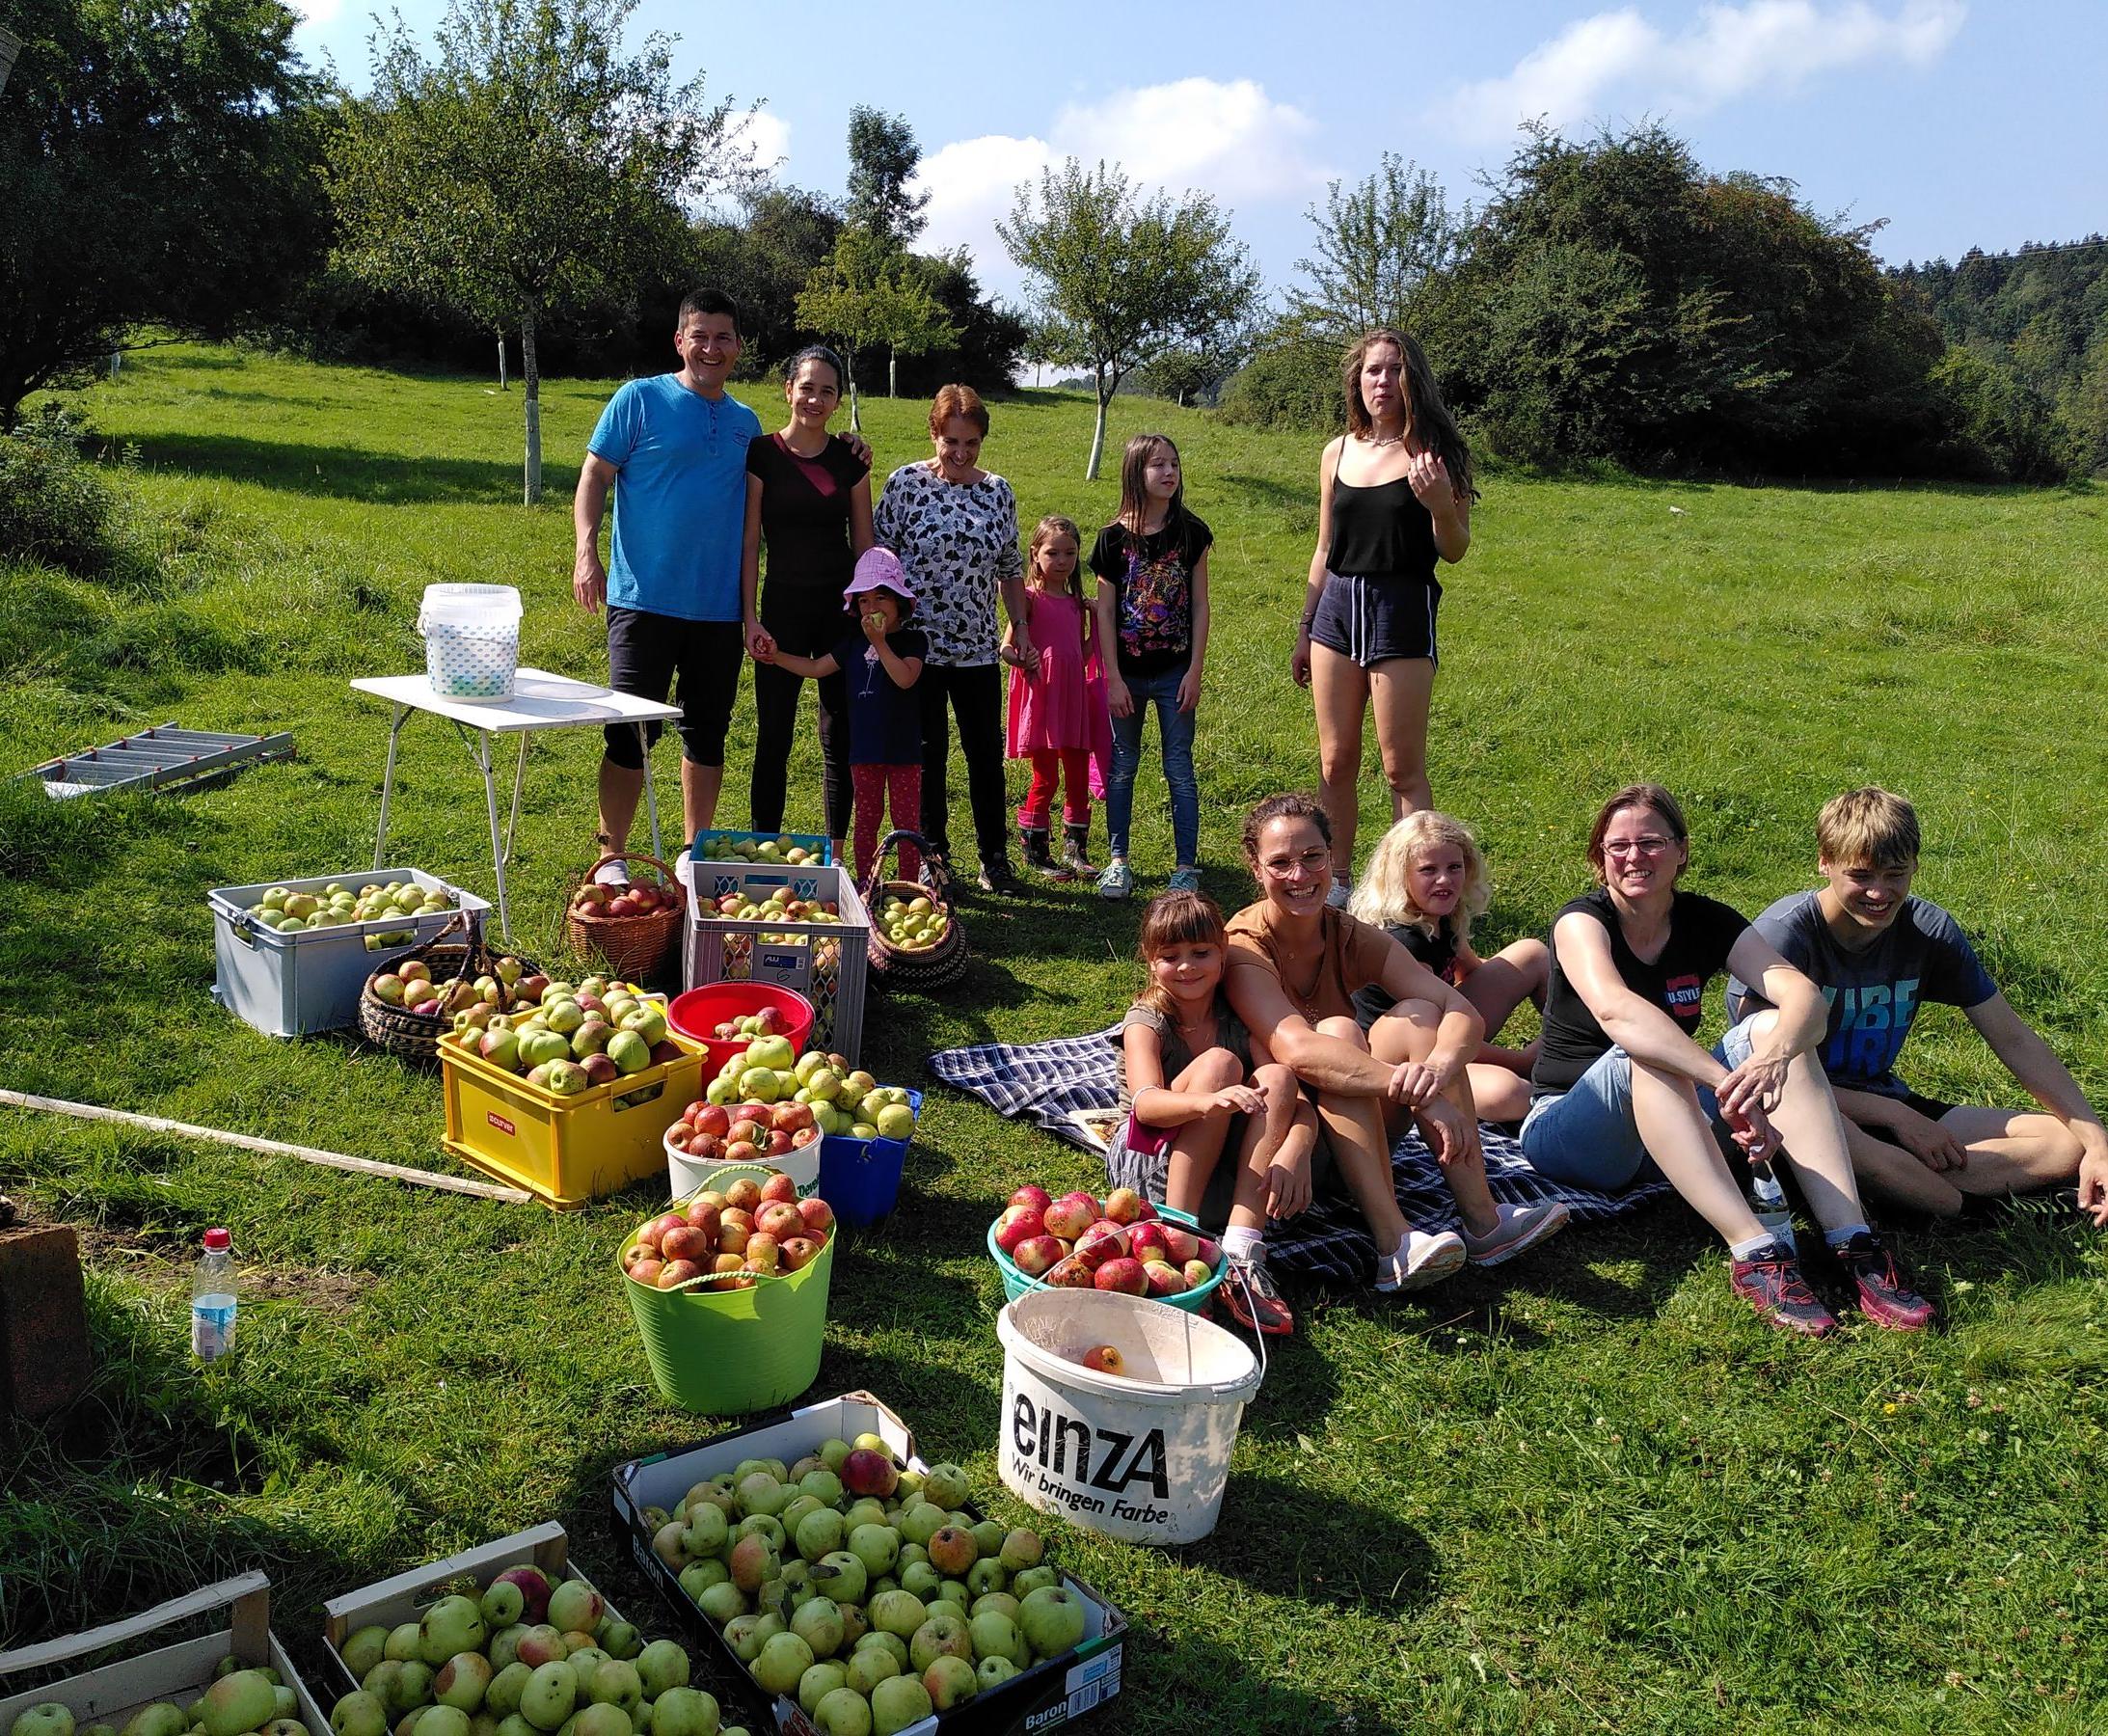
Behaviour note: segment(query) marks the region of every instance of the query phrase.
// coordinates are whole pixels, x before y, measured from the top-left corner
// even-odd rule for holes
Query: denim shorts
[[[1615,1046],[1604,1052],[1565,1093],[1533,1100],[1519,1135],[1527,1161],[1547,1179],[1606,1192],[1616,1192],[1642,1180],[1660,1180],[1660,1174],[1639,1136],[1632,1107],[1632,1061],[1627,1051]],[[1741,1065],[1752,1052],[1751,1021],[1746,1019],[1728,1030],[1712,1052],[1730,1069]],[[1696,1090],[1701,1110],[1714,1122],[1716,1138],[1724,1136],[1713,1092],[1702,1085]]]

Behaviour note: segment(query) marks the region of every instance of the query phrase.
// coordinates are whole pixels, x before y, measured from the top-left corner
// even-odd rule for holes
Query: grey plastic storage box
[[[298,1036],[350,1026],[357,1023],[359,997],[367,977],[392,960],[431,939],[461,909],[482,913],[491,906],[448,882],[415,869],[397,868],[346,870],[323,876],[213,889],[207,896],[214,918],[217,979],[212,992],[224,1007],[268,1036]],[[396,918],[284,933],[264,927],[247,913],[267,890],[280,886],[294,892],[317,892],[334,882],[352,887],[400,882],[448,893],[457,909],[414,918]],[[366,936],[406,932],[414,936],[410,941],[368,951]]]
[[[798,866],[692,860],[693,893],[684,934],[684,987],[693,989],[724,982],[755,982],[797,992],[812,1003],[816,1017],[807,1046],[844,1054],[853,1066],[859,1058],[872,922],[848,869],[817,863]],[[742,920],[721,915],[716,901],[729,893],[759,901],[787,886],[797,898],[836,902],[840,923],[813,924]]]

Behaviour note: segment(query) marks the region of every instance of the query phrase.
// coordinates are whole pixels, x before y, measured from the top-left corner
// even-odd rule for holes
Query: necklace
[[[1323,931],[1320,927],[1318,954],[1311,969],[1309,986],[1299,990],[1290,984],[1287,972],[1289,962],[1277,942],[1275,949],[1276,962],[1281,968],[1281,979],[1284,989],[1308,1016],[1315,1017],[1317,992],[1323,976],[1326,961],[1326,952],[1323,942]]]

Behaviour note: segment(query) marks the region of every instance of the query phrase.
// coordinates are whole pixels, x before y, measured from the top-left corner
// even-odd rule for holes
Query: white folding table
[[[510,939],[506,876],[521,800],[528,735],[537,730],[630,723],[637,730],[640,748],[645,745],[647,723],[678,719],[680,708],[616,692],[608,688],[524,666],[516,672],[514,698],[500,703],[463,702],[436,696],[423,674],[353,680],[352,689],[389,702],[392,709],[376,839],[375,869],[384,866],[389,810],[399,734],[413,712],[425,712],[453,722],[482,775],[493,854],[500,934]],[[509,818],[500,835],[493,770],[492,737],[507,733],[520,737]],[[654,855],[662,854],[648,752],[645,756],[645,787]]]

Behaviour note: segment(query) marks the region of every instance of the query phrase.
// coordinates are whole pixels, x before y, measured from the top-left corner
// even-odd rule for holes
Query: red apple
[[[1005,1204],[1013,1207],[1021,1206],[1030,1206],[1043,1213],[1046,1207],[1052,1204],[1052,1199],[1045,1189],[1036,1184],[1026,1184],[1016,1189]]]
[[[1047,1233],[1071,1240],[1079,1236],[1101,1216],[1097,1200],[1090,1194],[1078,1191],[1069,1193],[1050,1203],[1041,1212]]]
[[[797,1272],[811,1262],[821,1251],[821,1243],[803,1235],[794,1235],[783,1240],[780,1247],[780,1260],[784,1272]]]
[[[1076,1240],[1073,1256],[1095,1271],[1109,1261],[1127,1257],[1130,1252],[1127,1234],[1123,1228],[1102,1220],[1089,1229]]]
[[[1167,1261],[1145,1261],[1143,1267],[1147,1280],[1148,1293],[1153,1296],[1164,1296],[1182,1293],[1191,1288],[1184,1272]]]
[[[690,1154],[704,1161],[714,1162],[723,1160],[726,1148],[719,1139],[706,1132],[697,1131],[689,1140],[688,1149]]]
[[[609,1083],[619,1076],[619,1068],[604,1053],[594,1053],[588,1055],[579,1064],[591,1085],[596,1087]]]
[[[687,1224],[702,1232],[714,1244],[717,1235],[721,1214],[720,1208],[703,1203],[699,1200],[689,1206],[687,1215]]]
[[[1029,1205],[1013,1206],[1006,1209],[997,1222],[995,1235],[997,1246],[1006,1253],[1013,1254],[1019,1243],[1046,1234],[1040,1208]]]
[[[731,1207],[750,1213],[760,1205],[762,1197],[759,1186],[751,1178],[742,1177],[732,1181],[725,1190],[727,1203]],[[762,1128],[756,1126],[751,1127],[743,1143],[759,1145]],[[727,1144],[743,1143],[736,1128],[734,1134],[728,1138]]]
[[[683,1283],[691,1281],[703,1275],[702,1269],[697,1263],[688,1261],[675,1261],[665,1264],[657,1281],[657,1287],[662,1289],[670,1289]]]
[[[628,1271],[642,1261],[656,1257],[651,1246],[640,1239],[627,1247],[620,1258],[623,1270]]]
[[[765,1125],[747,1117],[743,1117],[731,1123],[726,1137],[727,1145],[745,1143],[759,1145],[765,1134]],[[743,1185],[752,1186],[751,1180],[733,1183],[735,1187]],[[757,1201],[760,1196],[756,1188]]]
[[[1139,1222],[1130,1227],[1128,1233],[1129,1250],[1137,1259],[1147,1262],[1153,1261],[1171,1261],[1173,1257],[1168,1239],[1160,1224]]]
[[[705,1103],[690,1105],[686,1117],[700,1130],[722,1139],[729,1132],[732,1119],[728,1110],[722,1105]]]
[[[663,1066],[682,1059],[685,1051],[668,1036],[653,1045],[648,1050],[651,1064],[655,1066]]]
[[[770,1202],[761,1208],[756,1217],[756,1227],[759,1232],[774,1238],[779,1242],[789,1235],[804,1234],[804,1222],[795,1204],[778,1200]]]
[[[607,916],[614,918],[627,918],[640,913],[636,901],[633,896],[625,895],[611,900],[607,906],[604,912]]]
[[[768,1155],[772,1157],[783,1155],[793,1149],[791,1135],[779,1127],[768,1132],[765,1150]]]
[[[699,1262],[711,1250],[711,1239],[699,1229],[685,1223],[667,1232],[662,1241],[662,1253],[668,1261],[686,1261]]]
[[[1094,1282],[1098,1289],[1138,1296],[1149,1293],[1149,1281],[1143,1263],[1129,1257],[1120,1257],[1108,1261],[1096,1269]]]
[[[796,1182],[786,1174],[778,1173],[769,1177],[762,1185],[761,1196],[765,1203],[795,1203],[797,1195]]]
[[[835,1223],[835,1216],[830,1206],[823,1199],[816,1196],[799,1200],[797,1204],[808,1234],[823,1235]]]
[[[1059,1238],[1042,1234],[1026,1239],[1009,1251],[1013,1263],[1028,1276],[1038,1277],[1047,1273],[1058,1263],[1068,1258],[1067,1247]]]
[[[844,1487],[852,1496],[874,1496],[883,1499],[890,1497],[898,1486],[899,1473],[889,1456],[870,1449],[854,1449],[844,1459],[839,1474]]]
[[[1113,1190],[1106,1196],[1102,1214],[1111,1221],[1123,1225],[1131,1224],[1140,1220],[1143,1196],[1133,1188],[1122,1187]]]
[[[1097,1371],[1115,1375],[1125,1375],[1124,1358],[1118,1348],[1110,1344],[1098,1344],[1087,1350],[1079,1360],[1085,1368]]]
[[[1159,1221],[1161,1216],[1157,1207],[1144,1196],[1139,1212],[1138,1221]]]
[[[518,1585],[526,1600],[521,1620],[527,1625],[539,1625],[544,1622],[553,1587],[541,1570],[530,1564],[510,1568],[498,1575],[493,1583],[508,1583]]]
[[[793,1101],[779,1101],[774,1107],[773,1123],[777,1128],[793,1132],[816,1124],[811,1104]]]
[[[791,1145],[794,1150],[800,1149],[813,1143],[823,1137],[818,1126],[808,1126],[798,1129],[791,1135]]]
[[[678,1227],[685,1221],[679,1213],[668,1212],[648,1222],[638,1233],[639,1243],[655,1251],[661,1250],[665,1232]]]
[[[680,1119],[692,1125],[700,1125],[701,1119],[705,1113],[716,1107],[702,1099],[696,1099],[686,1105],[681,1114]]]
[[[1221,1259],[1221,1249],[1218,1243],[1204,1236],[1197,1237],[1196,1258],[1206,1262],[1211,1267],[1217,1265]]]
[[[656,1288],[659,1280],[664,1269],[664,1262],[655,1258],[648,1257],[637,1261],[629,1268],[628,1276],[641,1284]]]
[[[1043,1282],[1052,1288],[1095,1288],[1095,1271],[1073,1254],[1055,1262],[1043,1275]]]
[[[1192,1233],[1175,1224],[1164,1222],[1154,1226],[1161,1232],[1172,1261],[1180,1265],[1199,1257],[1200,1238]]]

